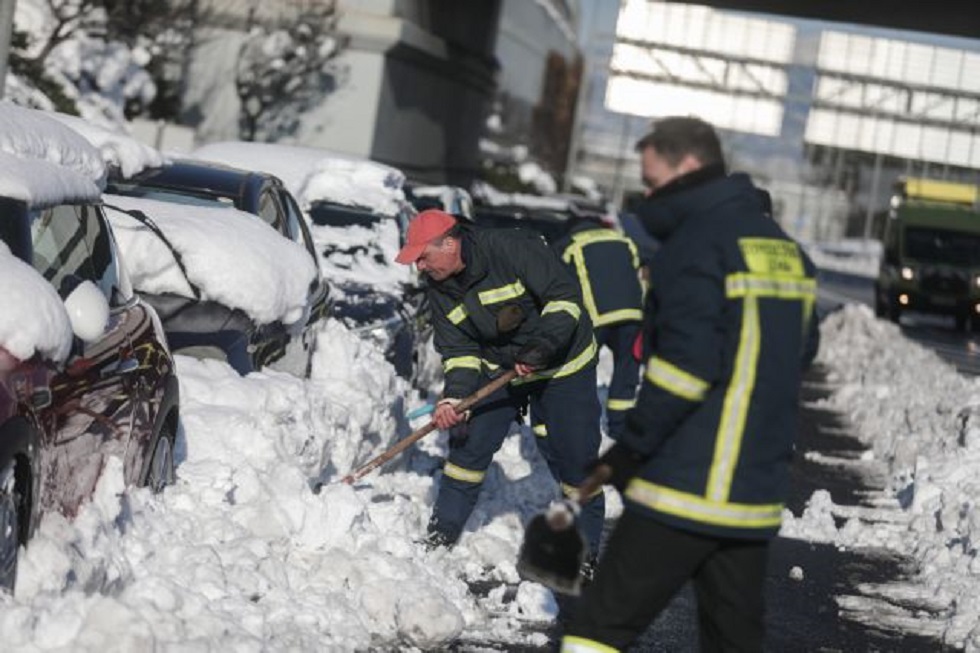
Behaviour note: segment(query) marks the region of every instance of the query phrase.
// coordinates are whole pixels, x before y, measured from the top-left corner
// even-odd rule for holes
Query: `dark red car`
[[[36,354],[28,360],[19,360],[0,346],[0,587],[12,588],[15,581],[19,546],[27,543],[42,513],[53,509],[71,517],[92,493],[109,455],[122,459],[127,483],[159,489],[172,481],[174,472],[174,447],[178,423],[178,382],[157,314],[134,294],[118,257],[115,241],[98,200],[50,202],[38,204],[0,197],[0,238],[15,256],[34,267],[67,301],[80,286],[85,287],[92,306],[71,304],[75,309],[97,313],[97,329],[82,336],[73,318],[74,341],[68,358],[59,364]]]

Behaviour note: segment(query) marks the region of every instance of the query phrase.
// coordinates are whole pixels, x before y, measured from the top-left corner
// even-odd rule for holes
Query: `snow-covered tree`
[[[236,73],[236,88],[241,104],[239,120],[241,137],[246,140],[276,140],[281,135],[293,133],[297,128],[301,114],[318,103],[341,83],[345,72],[335,59],[344,46],[344,39],[337,32],[337,2],[321,2],[314,5],[289,24],[272,29],[257,25],[252,27],[240,53]]]

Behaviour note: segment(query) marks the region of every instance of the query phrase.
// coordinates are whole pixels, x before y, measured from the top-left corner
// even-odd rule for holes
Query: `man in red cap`
[[[588,313],[583,310],[577,282],[539,235],[516,229],[483,229],[464,224],[445,212],[433,209],[420,213],[408,226],[407,243],[395,259],[402,264],[414,263],[428,279],[428,295],[433,314],[435,347],[442,357],[446,384],[433,418],[439,429],[450,429],[467,421],[464,437],[452,437],[429,529],[429,544],[451,546],[457,541],[478,497],[487,468],[513,423],[529,404],[532,426],[539,448],[565,494],[572,494],[584,479],[586,468],[596,457],[600,439],[600,408],[596,393],[596,346]],[[520,376],[512,384],[475,406],[469,417],[456,414],[454,405],[505,369],[514,368]],[[600,491],[582,508],[581,528],[593,552],[597,551],[604,518],[604,499]]]

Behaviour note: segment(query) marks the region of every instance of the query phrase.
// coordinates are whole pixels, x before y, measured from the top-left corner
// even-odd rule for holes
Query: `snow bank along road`
[[[954,330],[952,318],[913,313],[902,317],[901,324],[904,335],[934,350],[963,373],[971,375],[980,375],[980,332],[960,333]],[[867,276],[821,269],[819,276],[819,308],[824,314],[846,304],[855,302],[870,306],[874,305],[874,280]]]

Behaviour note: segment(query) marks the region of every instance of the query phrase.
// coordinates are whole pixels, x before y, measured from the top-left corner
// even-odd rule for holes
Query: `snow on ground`
[[[454,640],[545,645],[543,634],[523,631],[521,626],[551,620],[556,610],[551,594],[535,584],[521,583],[508,595],[503,585],[480,597],[467,587],[473,581],[519,582],[514,565],[525,520],[558,494],[526,427],[509,438],[490,469],[484,495],[459,546],[451,551],[426,552],[420,544],[438,480],[431,475],[446,447],[442,436],[430,436],[417,450],[350,488],[337,480],[406,433],[404,410],[422,400],[395,373],[374,344],[360,339],[334,320],[321,331],[311,380],[266,371],[242,378],[224,363],[177,357],[182,398],[177,483],[160,495],[122,486],[121,463],[110,460],[94,497],[71,523],[56,514],[46,515],[20,562],[17,597],[0,597],[0,640],[9,648],[28,651],[232,650],[239,651],[322,650],[431,650]],[[314,480],[325,483],[318,495],[310,490]]]
[[[843,547],[882,547],[912,557],[921,568],[911,582],[859,588],[862,593],[921,607],[924,611],[891,609],[883,612],[859,596],[841,597],[838,602],[854,616],[860,615],[938,637],[950,645],[980,648],[980,565],[976,548],[980,538],[980,511],[976,508],[980,491],[980,379],[963,377],[934,353],[903,337],[897,326],[875,318],[868,307],[851,305],[827,317],[822,326],[822,346],[819,361],[828,368],[828,382],[835,388],[823,406],[842,413],[869,449],[860,460],[847,462],[868,473],[885,472],[890,487],[871,509],[835,506],[826,490],[815,493],[802,517],[787,515],[782,535],[827,542]],[[834,516],[846,520],[840,528],[835,525]]]
[[[70,321],[63,302],[50,283],[31,266],[12,255],[6,244],[0,240],[0,295],[3,299],[4,308],[0,313],[0,347],[21,360],[28,360],[38,351],[44,358],[57,362],[63,361],[69,353],[73,336]],[[0,373],[7,371],[3,367],[0,358]]]
[[[173,293],[190,298],[195,297],[187,281],[191,281],[201,292],[203,299],[212,299],[226,306],[243,310],[261,325],[278,321],[288,325],[302,319],[307,309],[309,287],[317,272],[306,250],[300,245],[283,237],[256,216],[231,208],[167,202],[106,194],[106,212],[120,246],[134,288],[144,293]],[[187,276],[180,270],[170,247],[144,225],[123,211],[141,211],[152,219],[179,253]]]

